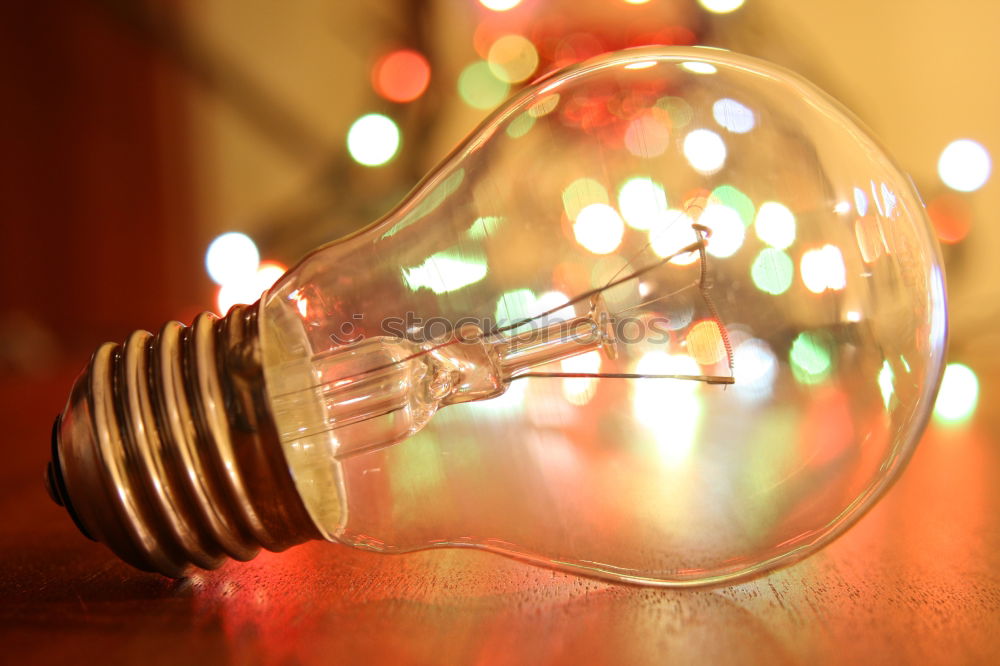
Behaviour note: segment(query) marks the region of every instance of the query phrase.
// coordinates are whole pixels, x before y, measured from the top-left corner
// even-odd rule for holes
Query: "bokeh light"
[[[213,281],[220,285],[235,282],[249,280],[257,270],[260,262],[260,256],[257,246],[251,238],[245,234],[238,232],[228,232],[217,237],[210,244],[207,250],[205,260],[207,272]]]
[[[978,402],[979,390],[979,382],[975,373],[966,365],[959,363],[951,363],[946,366],[942,382],[934,408],[935,420],[942,423],[951,424],[959,424],[968,420],[975,411]]]
[[[562,195],[563,206],[568,218],[575,221],[580,211],[584,208],[594,203],[606,204],[610,202],[607,191],[601,183],[591,178],[584,177],[575,180],[563,190]]]
[[[643,158],[651,158],[661,156],[670,145],[669,115],[658,109],[653,109],[639,115],[630,122],[625,132],[624,139],[624,145],[631,154]]]
[[[711,233],[706,246],[706,251],[713,256],[721,258],[729,257],[736,253],[742,245],[745,237],[745,226],[738,212],[728,206],[717,203],[709,203],[698,219],[698,223],[710,229]]]
[[[688,133],[683,142],[683,152],[686,158],[693,168],[700,173],[707,175],[717,171],[724,165],[727,153],[725,143],[717,133],[706,129],[697,129]]]
[[[664,217],[656,221],[650,229],[649,234],[650,247],[655,254],[663,259],[698,241],[698,236],[692,227],[694,223],[691,217],[676,209],[669,209]],[[672,258],[669,263],[680,265],[688,265],[698,260],[698,252],[688,252]]]
[[[218,291],[216,301],[218,314],[224,314],[237,304],[251,304],[257,301],[265,291],[271,287],[286,272],[287,267],[277,262],[267,261],[261,262],[254,272],[247,276],[223,283]]]
[[[655,438],[662,462],[672,465],[680,463],[690,455],[698,434],[703,406],[699,397],[699,382],[671,379],[641,379],[630,383],[633,394],[633,411],[636,417]],[[662,351],[656,350],[645,353],[636,364],[635,372],[641,374],[675,374],[698,375],[701,371],[694,359],[687,355],[669,355]]]
[[[514,83],[526,80],[535,72],[539,63],[538,53],[533,43],[525,37],[515,34],[509,34],[498,38],[491,46],[488,52],[487,60],[490,70],[497,79],[509,83]]]
[[[458,93],[465,103],[474,108],[485,110],[494,108],[505,99],[508,94],[510,87],[508,83],[497,78],[494,74],[488,62],[484,61],[476,61],[464,68],[458,78]]]
[[[619,189],[618,196],[618,204],[619,210],[626,223],[632,228],[640,230],[649,230],[659,220],[663,220],[667,213],[667,199],[663,186],[647,177],[637,177],[626,180]]]
[[[727,206],[737,211],[744,225],[748,226],[753,223],[755,215],[755,208],[753,202],[747,195],[737,188],[731,185],[725,184],[715,188],[711,193],[710,199]]]
[[[608,254],[614,251],[621,243],[625,228],[624,222],[616,210],[607,204],[596,203],[584,207],[578,214],[573,226],[574,235],[578,243],[593,254]]]
[[[964,192],[970,192],[978,189],[985,184],[991,174],[991,159],[987,150],[979,143],[970,139],[959,139],[948,144],[940,155],[938,163],[938,173],[942,181],[950,188]]]
[[[807,251],[802,255],[800,267],[803,281],[807,289],[817,295],[827,290],[835,291],[844,289],[846,285],[846,269],[841,251],[836,246],[826,245],[821,248]]]
[[[796,337],[789,352],[789,358],[794,376],[799,383],[810,384],[817,384],[826,379],[830,372],[832,363],[832,356],[828,345],[824,339],[818,334],[803,332]]]
[[[759,239],[774,248],[780,250],[786,249],[794,242],[796,235],[796,221],[792,212],[785,206],[779,202],[768,201],[761,205],[756,215],[755,224],[756,233]]]
[[[347,138],[348,151],[353,159],[364,166],[380,166],[390,161],[397,153],[400,143],[400,130],[393,120],[381,114],[373,113],[362,116],[353,123],[349,130]]]
[[[972,221],[972,212],[966,198],[960,195],[945,193],[932,198],[927,204],[927,213],[934,227],[937,237],[941,242],[951,244],[958,243],[966,237],[971,229]]]
[[[509,10],[519,5],[522,0],[480,0],[480,2],[484,7],[493,11],[501,12]]]
[[[794,275],[794,264],[790,257],[783,251],[773,248],[764,248],[756,257],[751,267],[751,277],[756,287],[767,294],[779,295],[787,291],[791,286]]]
[[[431,69],[427,59],[419,52],[408,49],[402,49],[387,54],[377,61],[372,72],[372,84],[378,94],[391,101],[405,103],[419,98],[426,90],[430,81]]]
[[[740,399],[752,403],[764,400],[771,396],[778,369],[777,359],[766,341],[750,338],[737,345],[734,351],[734,359],[733,368],[735,383],[732,388]]]
[[[685,341],[688,352],[695,361],[701,365],[711,365],[720,361],[726,356],[726,350],[720,328],[717,322],[713,320],[703,320],[696,323],[687,334]]]
[[[732,99],[725,98],[715,101],[712,108],[713,116],[717,123],[731,132],[740,134],[748,132],[755,126],[755,117],[753,111],[744,105]]]
[[[720,14],[729,13],[738,9],[744,4],[744,0],[698,0],[699,4],[705,9],[710,12]]]

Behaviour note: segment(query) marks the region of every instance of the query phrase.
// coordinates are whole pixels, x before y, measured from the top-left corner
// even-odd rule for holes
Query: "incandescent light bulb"
[[[710,48],[645,48],[601,56],[536,82],[499,109],[392,213],[364,230],[314,251],[251,306],[236,306],[223,320],[204,313],[189,328],[171,322],[156,336],[137,331],[124,345],[102,345],[77,383],[55,430],[49,487],[81,529],[139,567],[172,575],[316,538],[389,553],[444,546],[474,546],[589,575],[657,585],[689,585],[745,578],[800,558],[827,543],[861,515],[897,476],[925,425],[941,375],[946,332],[945,295],[938,251],[915,190],[868,133],[836,102],[795,75],[761,61]]]

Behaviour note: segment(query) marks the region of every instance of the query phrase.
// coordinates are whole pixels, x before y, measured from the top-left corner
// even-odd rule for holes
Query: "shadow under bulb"
[[[583,574],[649,585],[684,586],[745,579],[815,552],[855,521],[898,476],[926,422],[942,372],[947,317],[939,251],[912,185],[848,111],[804,80],[770,64],[720,50],[663,47],[607,54],[546,77],[500,107],[390,214],[364,230],[312,252],[252,306],[237,306],[221,320],[204,313],[189,327],[170,322],[155,336],[142,331],[99,348],[76,384],[55,429],[48,486],[82,531],[139,568],[174,576],[317,538],[390,554],[435,547],[472,546]]]

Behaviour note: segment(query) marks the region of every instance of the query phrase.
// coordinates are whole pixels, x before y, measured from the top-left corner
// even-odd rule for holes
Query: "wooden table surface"
[[[102,663],[490,663],[860,663],[1000,663],[1000,447],[1000,415],[989,409],[990,393],[986,385],[977,420],[968,427],[931,429],[899,483],[862,521],[826,550],[799,564],[750,583],[706,590],[661,590],[606,583],[539,568],[488,553],[458,549],[389,557],[318,542],[177,581],[135,571],[116,561],[105,548],[84,539],[45,494],[41,481],[51,420],[65,398],[71,375],[59,374],[43,380],[0,380],[4,456],[0,471],[0,640],[8,664],[100,659]]]

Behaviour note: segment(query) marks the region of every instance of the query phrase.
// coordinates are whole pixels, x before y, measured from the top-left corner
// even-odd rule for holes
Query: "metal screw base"
[[[67,406],[56,422],[53,437],[53,457],[47,469],[47,485],[52,498],[66,509],[84,535],[108,545],[120,558],[141,569],[180,577],[192,565],[211,570],[227,559],[249,560],[262,548],[276,551],[320,536],[302,504],[289,473],[265,396],[257,330],[257,306],[235,306],[224,319],[202,312],[189,328],[171,321],[156,336],[136,330],[123,345],[104,343],[73,386]]]

